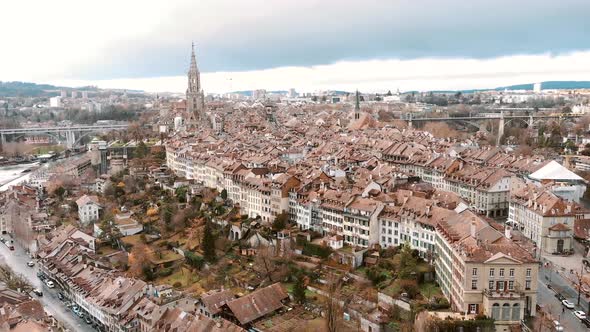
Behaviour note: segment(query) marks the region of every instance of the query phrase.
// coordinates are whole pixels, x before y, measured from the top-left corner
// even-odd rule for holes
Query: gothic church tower
[[[200,73],[197,66],[194,48],[194,43],[192,44],[191,61],[188,76],[188,87],[186,93],[187,109],[191,122],[197,122],[204,121],[205,115],[204,93],[201,86],[200,77]]]

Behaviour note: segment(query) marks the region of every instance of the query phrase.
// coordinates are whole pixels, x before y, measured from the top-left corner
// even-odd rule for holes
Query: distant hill
[[[484,91],[490,91],[519,90],[533,90],[534,83],[529,83],[525,84],[520,84],[500,87],[479,89],[451,90],[435,90],[427,91],[432,93],[441,94],[453,94],[458,92],[465,93],[472,93]],[[584,89],[590,89],[590,81],[546,81],[542,83],[542,90],[561,90]],[[405,91],[402,93],[420,93],[420,91],[412,90],[410,91]]]
[[[0,97],[47,97],[59,95],[59,90],[65,90],[69,92],[73,90],[82,91],[96,91],[99,89],[95,86],[88,86],[72,88],[73,87],[63,87],[46,84],[38,84],[34,83],[13,81],[14,82],[4,82],[0,81]]]
[[[557,89],[590,89],[590,81],[547,81],[542,83],[542,89],[552,90]],[[529,83],[527,84],[522,84],[495,88],[495,90],[506,90],[504,89],[513,90],[533,90],[534,83]]]
[[[46,91],[56,90],[60,88],[52,85],[44,84],[39,84],[24,82],[0,82],[0,97],[11,97],[15,96],[28,97],[37,97],[42,96],[55,95],[55,93],[51,94]]]

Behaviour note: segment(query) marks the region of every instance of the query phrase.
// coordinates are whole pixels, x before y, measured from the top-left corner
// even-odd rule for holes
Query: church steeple
[[[356,91],[355,101],[354,118],[356,120],[358,120],[360,117],[360,98],[358,88]]]
[[[192,121],[190,122],[202,121],[204,117],[205,106],[204,101],[204,93],[201,86],[200,77],[200,73],[197,66],[196,57],[194,47],[194,43],[192,43],[191,50],[191,56],[189,69],[188,74],[188,85],[186,93],[187,106],[187,110]]]
[[[194,90],[191,90],[197,92],[201,90],[200,81],[200,73],[198,68],[197,65],[194,47],[194,43],[192,43],[191,50],[191,57],[189,71],[188,75],[189,77],[189,90],[194,87]]]

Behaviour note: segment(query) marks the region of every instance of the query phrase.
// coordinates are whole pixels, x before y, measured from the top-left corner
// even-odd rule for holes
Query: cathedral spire
[[[354,119],[357,120],[360,118],[360,98],[358,89],[357,88],[356,93],[354,115]]]
[[[198,72],[194,47],[194,43],[193,41],[191,48],[191,61],[190,65],[189,74],[194,72]]]

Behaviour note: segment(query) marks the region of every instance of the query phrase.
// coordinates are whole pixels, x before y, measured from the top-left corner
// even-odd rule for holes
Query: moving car
[[[569,309],[574,309],[574,307],[575,307],[573,303],[567,300],[563,300],[562,303],[562,305]]]
[[[584,311],[578,310],[577,311],[573,311],[573,313],[578,319],[582,320],[586,318],[586,315]]]
[[[43,296],[43,292],[40,290],[36,288],[34,290],[33,288],[33,293],[37,295],[38,296]]]
[[[36,264],[32,261],[29,261],[27,264],[27,266],[32,267]]]

